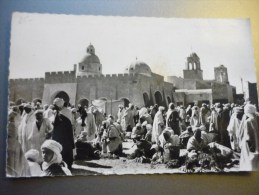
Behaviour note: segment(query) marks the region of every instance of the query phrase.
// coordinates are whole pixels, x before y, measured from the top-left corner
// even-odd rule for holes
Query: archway
[[[150,101],[147,93],[146,92],[144,93],[143,94],[144,103],[145,107],[149,107],[150,105]]]
[[[70,99],[68,94],[66,92],[62,91],[58,92],[54,97],[54,99],[57,98],[62,98],[66,104],[69,104]]]
[[[85,98],[79,100],[79,104],[83,107],[88,107],[89,105],[89,101]]]
[[[27,102],[22,98],[20,98],[16,100],[15,103],[17,105],[22,105],[20,104]]]
[[[123,103],[124,105],[123,104],[124,108],[125,108],[129,106],[130,101],[126,98],[122,98],[119,100],[123,101]]]
[[[156,91],[154,95],[155,97],[156,104],[159,106],[163,106],[163,101],[162,94],[158,91]]]

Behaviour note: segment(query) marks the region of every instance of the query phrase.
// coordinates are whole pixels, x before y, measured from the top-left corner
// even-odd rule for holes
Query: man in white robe
[[[230,137],[231,147],[234,151],[240,152],[239,144],[238,133],[239,128],[241,123],[243,112],[241,108],[236,107],[233,109],[233,113],[232,115],[228,126],[227,129],[228,132]]]
[[[154,143],[159,144],[159,137],[162,132],[165,125],[164,122],[163,115],[164,107],[160,106],[154,118],[152,133],[152,142],[156,142]]]
[[[76,129],[75,132],[76,136],[81,135],[79,134],[83,131],[86,132],[87,136],[87,141],[93,141],[95,139],[96,131],[96,127],[94,115],[91,112],[91,108],[88,112],[84,111],[83,110],[83,114],[82,112],[83,118],[82,116],[77,119]]]
[[[31,150],[31,144],[28,139],[29,135],[31,134],[33,125],[36,119],[35,120],[34,110],[33,112],[32,107],[30,104],[26,104],[24,107],[24,113],[25,111],[24,117],[23,117],[20,125],[18,129],[18,140],[20,143],[22,147],[24,153],[26,153],[30,148]]]
[[[241,145],[240,166],[240,170],[243,171],[258,171],[259,169],[259,115],[256,111],[256,107],[254,105],[248,104],[244,107],[244,111],[245,115],[243,118],[244,121],[243,126],[240,127],[243,128],[243,137]]]
[[[44,142],[46,139],[51,137],[51,135],[50,135],[53,129],[53,125],[50,123],[48,119],[44,118],[43,117],[43,111],[41,110],[37,110],[36,112],[35,110],[35,115],[36,121],[34,121],[32,128],[31,134],[29,135],[28,139],[31,144],[31,149],[35,149],[39,151],[41,151],[41,146]],[[39,157],[41,158],[41,153]]]

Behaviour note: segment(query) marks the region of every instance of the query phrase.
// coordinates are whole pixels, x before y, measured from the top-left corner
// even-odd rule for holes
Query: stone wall
[[[37,98],[42,99],[44,87],[44,78],[33,78],[31,79],[10,79],[9,82],[9,100],[15,102],[19,99],[22,99],[26,101],[26,102],[30,101],[30,102]]]

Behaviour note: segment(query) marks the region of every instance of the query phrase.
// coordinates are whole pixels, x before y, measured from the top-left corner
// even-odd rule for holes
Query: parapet
[[[76,81],[75,72],[76,71],[60,71],[58,72],[46,72],[45,75],[45,82],[48,83],[72,83]]]
[[[100,80],[108,80],[111,81],[109,80],[127,79],[132,78],[136,75],[132,73],[130,74],[124,73],[126,74],[121,73],[123,74],[107,74],[93,75],[89,75],[77,76],[77,81],[81,82],[85,80],[97,79]]]
[[[37,83],[44,82],[45,79],[43,78],[18,78],[16,79],[9,79],[9,83],[12,84],[24,84],[35,83],[35,82]]]

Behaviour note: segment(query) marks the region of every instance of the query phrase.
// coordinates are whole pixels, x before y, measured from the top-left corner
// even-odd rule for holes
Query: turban
[[[139,114],[140,118],[144,115],[148,113],[148,112],[147,108],[144,107],[139,110]]]
[[[45,170],[51,165],[56,163],[58,164],[62,162],[62,158],[61,153],[62,149],[62,145],[57,142],[53,140],[47,140],[42,144],[41,149],[42,150],[44,149],[42,148],[48,149],[52,151],[53,151],[54,154],[50,162],[46,162],[44,161],[42,165],[42,169]]]
[[[72,108],[71,111],[73,113],[77,112],[77,109],[76,108]]]
[[[131,103],[129,103],[129,108],[132,108],[130,107],[135,106]]]
[[[60,108],[62,108],[64,105],[64,100],[61,98],[55,98],[53,102],[53,104],[54,104]]]
[[[244,110],[240,107],[234,107],[233,110],[235,113],[242,113],[243,111]]]
[[[175,103],[170,103],[168,107],[171,109],[171,108],[174,104]]]
[[[256,107],[254,105],[250,104],[246,104],[244,108],[244,113],[249,116],[253,115],[256,111]]]
[[[53,140],[47,140],[42,144],[41,149],[46,148],[53,151],[54,153],[58,155],[59,154],[61,153],[62,149],[62,145],[57,142]]]
[[[32,110],[32,106],[28,103],[24,105],[24,108],[31,108]]]
[[[151,151],[153,149],[158,150],[159,148],[160,147],[156,144],[153,144],[150,149]]]
[[[159,106],[159,111],[161,111],[162,112],[165,108],[163,106]]]
[[[153,129],[151,128],[153,128],[151,124],[147,124],[146,127],[148,131],[151,130]]]
[[[147,121],[145,121],[140,125],[145,126],[147,126],[148,122],[147,124]]]
[[[25,153],[25,158],[28,160],[30,160],[34,162],[37,162],[39,158],[39,151],[35,149],[31,149]]]

